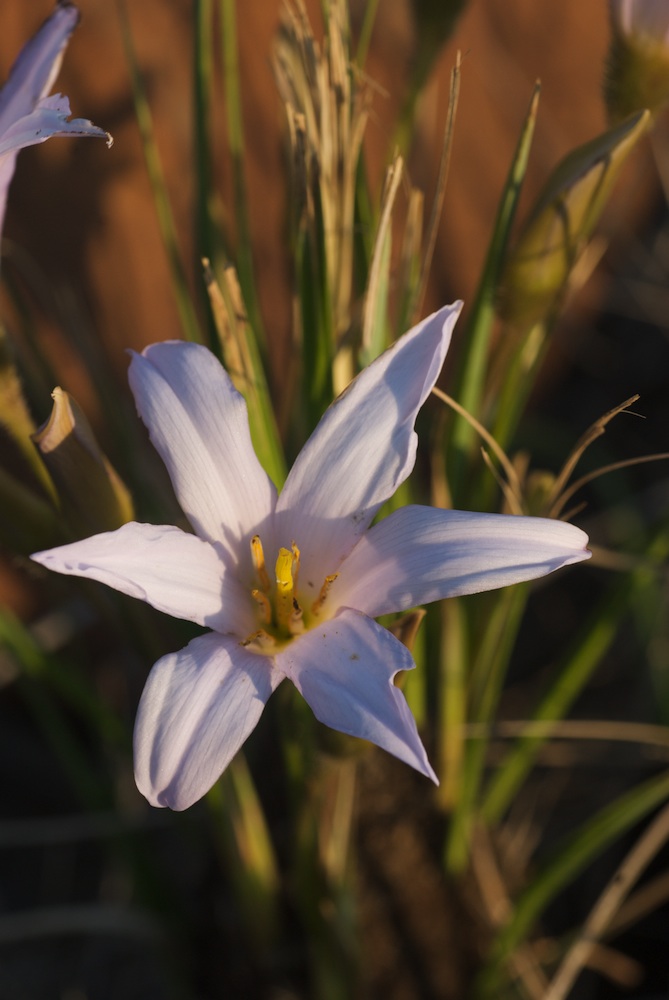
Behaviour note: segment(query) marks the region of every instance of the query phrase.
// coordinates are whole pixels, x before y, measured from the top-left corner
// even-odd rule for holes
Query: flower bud
[[[644,111],[632,116],[614,128],[570,153],[557,167],[547,182],[506,262],[501,282],[500,311],[505,320],[526,330],[545,319],[554,307],[566,284],[572,270],[595,227],[610,195],[624,160],[646,130],[650,114]]]
[[[608,57],[604,91],[608,112],[612,121],[618,121],[635,111],[647,108],[655,115],[669,100],[669,3],[665,0],[611,0],[611,14],[613,34]]]
[[[55,485],[64,515],[70,529],[77,537],[118,528],[134,517],[133,504],[128,490],[101,450],[82,410],[68,393],[57,386],[52,395],[54,405],[48,421],[31,437]]]

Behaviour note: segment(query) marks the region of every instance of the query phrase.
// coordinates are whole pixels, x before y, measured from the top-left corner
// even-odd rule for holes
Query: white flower
[[[24,47],[11,69],[9,78],[0,92],[0,234],[3,226],[8,188],[13,175],[18,151],[24,147],[42,142],[54,135],[91,136],[105,138],[111,146],[111,136],[85,119],[70,119],[69,99],[60,95],[47,96],[59,71],[65,47],[79,19],[78,9],[68,3],[59,3],[53,13]]]
[[[179,342],[157,343],[132,359],[129,377],[140,415],[169,471],[178,499],[196,534],[188,534],[175,527],[128,523],[120,529],[33,556],[49,569],[99,580],[163,611],[212,629],[155,664],[142,695],[135,728],[135,771],[138,787],[153,805],[184,809],[208,791],[254,728],[269,696],[284,679],[292,680],[322,723],[347,734],[370,740],[436,781],[404,696],[392,682],[397,672],[414,667],[409,651],[373,618],[446,597],[486,590],[534,578],[588,557],[585,533],[572,525],[547,519],[468,513],[417,506],[404,507],[370,528],[374,515],[412,471],[416,450],[415,417],[439,375],[460,303],[428,317],[362,372],[326,412],[297,459],[279,496],[253,452],[245,403],[214,356],[202,346]]]

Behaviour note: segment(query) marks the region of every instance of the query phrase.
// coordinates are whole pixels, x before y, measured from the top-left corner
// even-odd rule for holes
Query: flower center
[[[266,654],[275,653],[277,646],[284,645],[314,625],[324,607],[330,587],[337,577],[337,573],[326,576],[317,599],[306,606],[298,594],[298,587],[300,563],[300,550],[293,541],[290,549],[281,546],[276,560],[273,580],[267,570],[262,543],[258,535],[254,535],[250,542],[252,561],[254,566],[257,586],[252,588],[251,595],[257,606],[260,628],[243,640],[242,645]]]

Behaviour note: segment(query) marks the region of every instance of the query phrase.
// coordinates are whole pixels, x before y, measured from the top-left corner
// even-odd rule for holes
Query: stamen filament
[[[271,604],[266,594],[257,588],[252,590],[252,596],[259,606],[261,620],[267,625],[271,624],[272,613]]]
[[[266,569],[263,548],[259,535],[255,534],[250,541],[252,559],[260,585],[262,591],[266,594],[270,592],[271,586],[271,582]]]
[[[305,629],[303,619],[303,612],[301,607],[295,598],[293,598],[293,606],[288,625],[291,635],[297,635],[303,633]]]
[[[300,551],[294,540],[291,547],[293,558],[292,568],[293,584],[293,589],[296,593],[298,586],[298,581],[300,565]]]
[[[311,607],[312,614],[317,615],[323,606],[327,598],[330,588],[339,575],[337,572],[326,576],[318,597]]]
[[[250,635],[240,643],[244,647],[251,645],[256,645],[261,649],[272,649],[276,644],[276,639],[266,631],[263,629],[259,629]]]

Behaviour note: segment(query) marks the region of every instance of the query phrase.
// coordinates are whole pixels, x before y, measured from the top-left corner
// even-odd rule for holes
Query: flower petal
[[[24,47],[12,67],[8,80],[0,92],[0,233],[3,226],[8,189],[13,175],[17,151],[26,146],[41,142],[53,135],[73,134],[104,137],[111,146],[111,136],[84,119],[66,120],[71,115],[67,98],[46,98],[59,70],[64,50],[79,18],[78,10],[70,3],[59,3],[53,13]]]
[[[51,88],[60,68],[65,47],[79,20],[79,11],[70,3],[59,3],[54,12],[42,25],[31,39],[25,45],[11,68],[9,78],[0,92],[0,136],[11,123],[29,113],[40,98],[46,95]]]
[[[180,504],[200,538],[224,544],[227,564],[234,567],[240,563],[251,573],[249,540],[256,531],[261,532],[271,517],[276,500],[276,490],[257,459],[252,445],[245,402],[214,355],[204,347],[192,343],[166,342],[150,346],[140,355],[133,355],[128,377],[140,416],[148,428],[152,442],[165,462]]]
[[[96,580],[128,595],[145,601],[162,612],[225,632],[246,636],[255,628],[251,603],[237,581],[228,574],[215,548],[210,544],[173,526],[159,526],[129,522],[116,531],[99,534],[77,542],[34,554],[32,558],[49,569],[62,573]]]
[[[275,657],[276,668],[291,679],[322,723],[343,733],[371,741],[433,780],[438,782],[418,735],[415,721],[402,693],[392,682],[398,671],[412,669],[414,664],[409,651],[389,632],[371,619],[352,610],[345,610],[335,618],[315,627],[293,642]]]
[[[68,98],[61,95],[54,95],[40,100],[35,108],[25,115],[11,123],[0,135],[0,162],[3,178],[9,161],[13,164],[12,154],[23,148],[40,143],[53,136],[63,136],[72,135],[80,137],[90,137],[105,138],[110,146],[112,142],[111,136],[102,129],[94,125],[88,120],[80,118],[70,119],[70,107]]]
[[[367,367],[329,407],[299,455],[287,479],[277,505],[277,528],[281,545],[296,541],[302,553],[302,572],[319,589],[325,574],[333,573],[368,526],[377,510],[395,491],[413,469],[416,448],[415,417],[439,375],[461,303],[457,303],[434,314],[403,336],[397,343]]]
[[[543,576],[561,567],[589,558],[586,534],[572,524],[545,518],[457,511],[418,506],[407,506],[393,513],[369,530],[343,564],[328,596],[328,604],[356,608],[373,617],[448,597],[490,590]]]
[[[272,659],[247,651],[233,638],[210,633],[192,640],[183,650],[163,657],[153,667],[140,700],[134,731],[135,777],[139,789],[152,805],[180,810],[188,808],[210,789],[255,727],[269,697],[284,677],[272,667]]]

